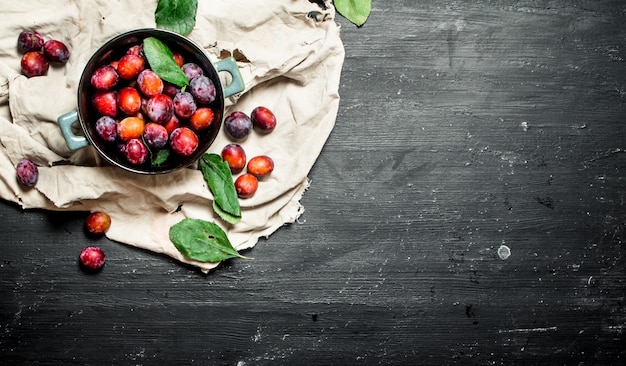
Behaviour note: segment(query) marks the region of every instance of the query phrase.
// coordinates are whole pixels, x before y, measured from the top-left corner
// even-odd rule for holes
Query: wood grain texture
[[[230,260],[207,276],[169,259],[102,239],[96,241],[108,254],[106,269],[95,276],[82,273],[76,264],[77,252],[88,242],[82,228],[85,213],[24,212],[13,204],[1,203],[0,264],[0,356],[4,364],[55,365],[242,365],[311,364],[399,365],[624,364],[626,356],[625,254],[626,104],[626,3],[618,1],[374,1],[371,17],[361,29],[340,18],[346,55],[340,90],[342,99],[337,124],[310,175],[312,182],[302,201],[306,211],[298,223],[284,227],[247,253],[254,261]],[[510,248],[511,256],[502,260],[497,252],[502,245]]]

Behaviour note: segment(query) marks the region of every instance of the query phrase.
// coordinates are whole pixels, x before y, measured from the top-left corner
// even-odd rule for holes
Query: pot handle
[[[72,129],[72,125],[78,120],[78,111],[75,109],[58,117],[57,122],[59,125],[63,136],[69,149],[73,151],[86,147],[90,144],[85,136],[79,136],[73,133]]]
[[[232,79],[229,85],[224,87],[224,97],[227,98],[243,91],[245,87],[241,74],[234,58],[233,57],[229,57],[219,61],[214,64],[218,72],[222,71],[226,71],[231,75]]]

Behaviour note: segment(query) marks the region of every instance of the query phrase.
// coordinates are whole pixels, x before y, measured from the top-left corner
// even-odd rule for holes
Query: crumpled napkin
[[[247,112],[262,104],[275,112],[278,122],[276,129],[269,135],[251,134],[242,144],[248,156],[267,155],[273,158],[276,170],[266,179],[261,181],[257,193],[251,198],[241,200],[242,220],[233,226],[215,217],[212,207],[212,196],[199,170],[195,166],[165,175],[147,176],[130,173],[106,164],[91,146],[72,153],[67,147],[56,122],[58,116],[77,108],[77,86],[83,69],[93,52],[109,39],[130,29],[155,27],[154,16],[157,0],[136,0],[125,2],[102,0],[29,0],[27,6],[19,2],[6,2],[3,6],[3,26],[0,36],[0,197],[28,209],[105,211],[112,217],[112,224],[106,236],[116,241],[166,255],[197,267],[206,273],[219,263],[200,263],[182,256],[169,240],[169,227],[187,217],[214,221],[225,230],[234,247],[239,250],[254,247],[259,237],[269,235],[286,223],[294,222],[304,210],[299,201],[309,183],[307,176],[334,125],[339,103],[338,89],[344,53],[338,24],[334,21],[335,11],[330,0],[325,1],[325,9],[306,0],[253,0],[239,1],[221,0],[199,1],[196,25],[188,37],[201,46],[213,62],[228,55],[236,58],[245,83],[245,91],[228,99],[225,115],[236,110]],[[62,67],[51,67],[47,76],[28,78],[20,74],[20,56],[16,46],[18,33],[29,28],[37,30],[46,39],[58,39],[67,44],[71,52],[70,60]],[[16,182],[15,167],[21,158],[28,158],[39,164],[40,178],[35,188],[25,188]],[[219,153],[230,140],[222,130],[208,152]]]

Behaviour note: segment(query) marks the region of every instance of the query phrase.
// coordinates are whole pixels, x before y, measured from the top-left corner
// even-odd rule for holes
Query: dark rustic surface
[[[249,252],[255,261],[231,260],[208,276],[166,258],[103,239],[95,241],[109,254],[105,270],[96,275],[84,274],[76,264],[77,253],[88,241],[82,229],[85,213],[24,212],[13,204],[1,203],[0,259],[0,363],[11,365],[122,365],[405,364],[544,364],[617,365],[626,362],[625,250],[626,106],[626,1],[450,1],[374,0],[371,18],[360,30],[341,18],[346,57],[341,86],[341,105],[335,129],[310,175],[313,183],[302,201],[306,210],[299,223],[284,227]],[[511,256],[501,260],[497,249],[510,247]]]

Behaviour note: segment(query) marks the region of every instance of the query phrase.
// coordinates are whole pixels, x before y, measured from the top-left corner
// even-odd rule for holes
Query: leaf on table
[[[214,201],[213,206],[216,213],[227,222],[234,224],[240,221],[241,217],[241,210],[237,193],[235,189],[231,171],[228,165],[219,154],[205,153],[200,161],[200,168],[207,183],[214,197]]]
[[[334,0],[334,4],[337,11],[343,16],[359,27],[363,25],[366,21],[371,11],[371,0]]]
[[[181,87],[188,85],[189,81],[180,67],[176,64],[171,51],[165,44],[155,37],[146,37],[143,42],[144,53],[151,68],[160,78],[178,86]]]
[[[169,236],[171,241],[181,254],[190,259],[202,262],[218,262],[230,258],[237,258],[251,259],[238,253],[232,245],[223,229],[215,223],[198,219],[186,218],[178,223],[170,227]]]
[[[155,16],[156,27],[159,28],[169,30],[184,35],[188,34],[194,29],[198,4],[197,0],[159,0],[156,7]]]

